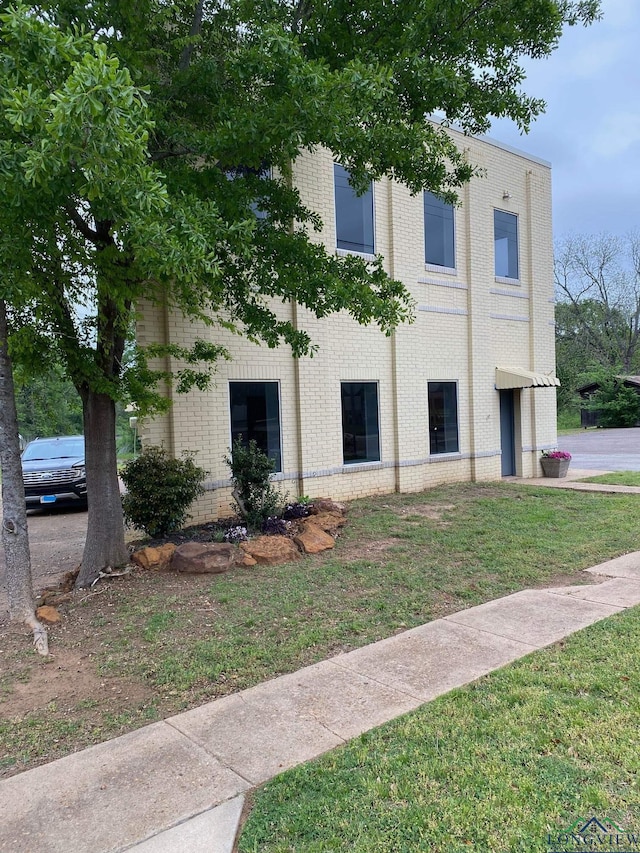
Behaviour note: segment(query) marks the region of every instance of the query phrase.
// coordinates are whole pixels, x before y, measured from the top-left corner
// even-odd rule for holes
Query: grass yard
[[[595,476],[581,480],[581,482],[598,483],[611,485],[640,486],[640,472],[632,471],[622,471],[620,472],[611,472],[604,474]]]
[[[239,568],[218,576],[149,573],[140,571],[73,596],[61,608],[62,622],[50,630],[51,657],[44,661],[31,651],[28,631],[0,625],[0,774],[9,775],[194,706],[476,604],[528,587],[591,581],[580,570],[640,547],[640,495],[585,493],[501,483],[452,485],[413,495],[388,495],[355,502],[350,506],[348,526],[332,552],[276,567]]]
[[[458,689],[314,761],[280,775],[259,791],[239,842],[240,853],[421,853],[425,851],[496,853],[538,853],[549,850],[595,849],[588,838],[583,844],[558,839],[570,825],[596,816],[602,821],[611,820],[636,836],[636,843],[607,845],[607,849],[640,850],[640,758],[637,747],[640,710],[640,608],[636,608],[585,629],[552,648],[534,654],[467,687]]]

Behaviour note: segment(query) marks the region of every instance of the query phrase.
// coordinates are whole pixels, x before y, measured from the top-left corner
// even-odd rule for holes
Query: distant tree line
[[[26,442],[38,437],[83,434],[82,402],[72,382],[66,377],[62,366],[54,363],[37,375],[33,375],[20,366],[16,366],[14,378],[16,403],[20,435]],[[129,426],[129,414],[119,402],[116,406],[116,430],[118,454],[124,456],[134,452],[133,443],[136,439]]]
[[[630,426],[640,422],[640,396],[624,384],[624,377],[640,375],[640,235],[631,234],[624,237],[602,234],[595,236],[569,236],[557,244],[555,253],[556,319],[556,350],[557,372],[562,384],[558,392],[558,410],[561,417],[577,413],[585,405],[598,410],[600,425],[605,426]],[[576,390],[591,383],[597,383],[598,389],[588,402],[581,400]]]

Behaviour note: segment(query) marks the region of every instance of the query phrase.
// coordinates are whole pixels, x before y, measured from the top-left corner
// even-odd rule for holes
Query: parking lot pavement
[[[630,428],[626,429],[590,429],[558,437],[558,447],[571,453],[572,457],[571,467],[592,470],[620,471],[625,470],[640,471],[640,428]]]
[[[38,590],[48,585],[52,585],[62,578],[65,573],[77,569],[81,559],[87,530],[87,510],[57,508],[43,511],[37,510],[28,512],[28,527],[34,588]],[[0,545],[0,622],[7,615],[7,602],[5,592],[5,567],[4,550]]]

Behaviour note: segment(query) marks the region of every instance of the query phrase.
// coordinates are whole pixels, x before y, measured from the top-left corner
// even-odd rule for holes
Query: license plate
[[[55,503],[57,499],[55,495],[46,495],[40,497],[40,503],[43,504],[48,504]]]

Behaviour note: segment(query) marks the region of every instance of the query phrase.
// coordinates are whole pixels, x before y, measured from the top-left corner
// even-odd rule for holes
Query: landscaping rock
[[[37,606],[47,606],[56,607],[61,604],[67,603],[73,599],[73,593],[69,592],[65,593],[61,593],[59,588],[47,588],[42,590],[37,599]]]
[[[61,621],[61,617],[58,611],[53,606],[43,605],[45,606],[38,607],[36,611],[36,615],[38,619],[48,624],[55,624]]]
[[[310,517],[302,522],[303,529],[307,524],[313,524],[326,532],[334,531],[346,524],[346,518],[338,512],[323,511]]]
[[[222,573],[233,567],[235,560],[235,550],[233,545],[228,543],[214,543],[208,544],[193,542],[188,542],[176,548],[171,561],[171,568],[178,572],[189,573]]]
[[[299,558],[300,554],[294,542],[286,536],[262,536],[249,541],[240,543],[240,549],[245,553],[250,555],[259,565],[279,565]]]
[[[249,554],[243,552],[237,557],[236,562],[236,566],[241,567],[251,567],[257,565],[257,561]]]
[[[305,554],[315,554],[333,548],[335,544],[335,540],[320,527],[310,521],[304,525],[304,529],[298,535],[294,537],[294,541],[302,550]]]
[[[131,560],[137,565],[146,570],[157,571],[168,571],[171,567],[171,561],[177,546],[171,542],[158,547],[146,547],[136,551],[131,556]]]
[[[346,505],[336,502],[329,498],[317,498],[310,504],[309,509],[311,515],[317,515],[324,512],[335,513],[342,515],[346,515]]]

